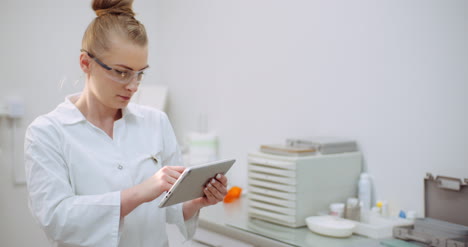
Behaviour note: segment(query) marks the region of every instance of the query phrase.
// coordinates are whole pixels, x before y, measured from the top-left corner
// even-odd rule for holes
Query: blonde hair
[[[141,46],[146,46],[148,42],[146,31],[144,25],[134,18],[135,14],[132,9],[133,0],[93,0],[92,4],[92,8],[95,12],[97,16],[88,26],[84,34],[82,42],[82,49],[86,50],[94,55],[105,53],[110,50],[111,39],[117,37],[125,39]]]

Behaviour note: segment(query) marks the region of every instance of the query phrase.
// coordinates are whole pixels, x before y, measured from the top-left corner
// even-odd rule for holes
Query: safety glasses
[[[144,72],[148,67],[144,68],[144,69],[139,71],[125,70],[112,68],[101,61],[96,57],[87,51],[81,48],[81,52],[84,52],[98,64],[103,68],[106,70],[106,74],[109,79],[113,80],[122,84],[128,84],[136,80],[136,81],[140,83],[143,80],[144,76]]]

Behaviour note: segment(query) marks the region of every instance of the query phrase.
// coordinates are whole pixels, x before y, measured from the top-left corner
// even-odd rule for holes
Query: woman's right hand
[[[127,189],[121,191],[121,217],[125,217],[138,206],[143,203],[152,201],[161,195],[164,191],[168,191],[176,181],[185,169],[185,167],[181,166],[164,166],[158,171],[149,178],[141,183],[137,185]]]
[[[164,166],[152,176],[146,180],[141,184],[140,191],[145,202],[149,202],[155,199],[160,196],[163,192],[168,191],[176,181],[185,169],[185,167],[181,166]]]

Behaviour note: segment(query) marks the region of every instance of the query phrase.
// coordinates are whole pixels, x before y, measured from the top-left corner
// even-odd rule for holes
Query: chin
[[[127,107],[130,102],[131,101],[128,101],[124,102],[117,102],[116,104],[116,108],[119,109]]]
[[[130,101],[115,100],[115,99],[113,100],[108,102],[107,106],[113,109],[117,109],[116,110],[124,108],[128,105]]]

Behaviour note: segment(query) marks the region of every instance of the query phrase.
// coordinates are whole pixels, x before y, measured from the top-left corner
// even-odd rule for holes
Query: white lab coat
[[[120,191],[140,183],[152,175],[165,165],[182,165],[181,156],[174,133],[166,114],[158,110],[130,103],[123,111],[123,117],[114,123],[114,139],[110,138],[105,132],[88,122],[82,114],[70,100],[70,96],[53,111],[34,120],[27,130],[25,138],[25,163],[30,209],[34,217],[42,227],[53,246],[68,247],[72,246],[141,247],[168,246],[165,222],[177,225],[181,233],[189,240],[193,235],[198,221],[198,214],[188,221],[184,222],[181,204],[165,208],[157,208],[162,196],[151,202],[142,204],[124,218],[120,218]],[[157,163],[150,157],[157,157]]]

